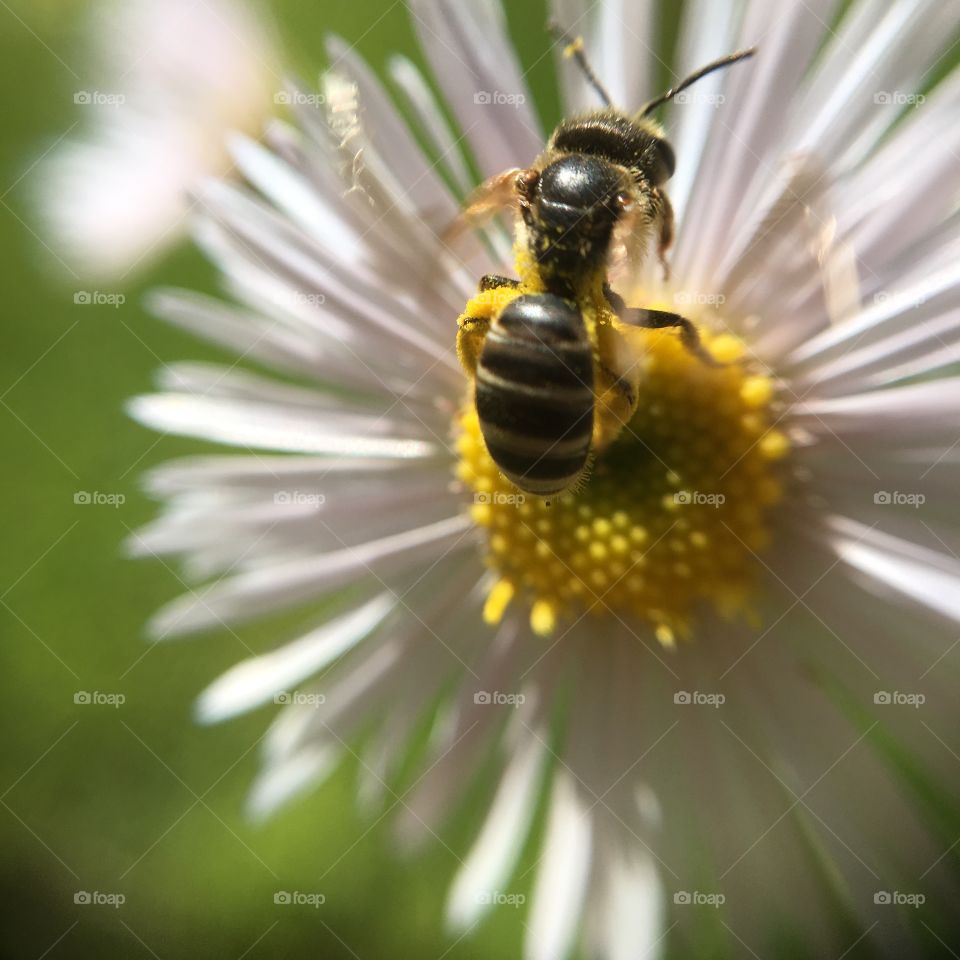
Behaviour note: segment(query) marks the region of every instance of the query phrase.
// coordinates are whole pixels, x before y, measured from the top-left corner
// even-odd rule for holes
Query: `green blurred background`
[[[205,449],[202,444],[155,436],[126,418],[122,406],[129,396],[146,391],[161,364],[180,359],[225,360],[225,355],[151,318],[141,305],[144,292],[160,282],[216,291],[216,274],[187,243],[124,287],[122,307],[73,304],[76,290],[106,288],[71,277],[43,245],[32,200],[40,170],[32,163],[84,116],[72,99],[78,89],[97,89],[97,76],[88,61],[87,0],[1,0],[0,5],[0,81],[4,103],[0,156],[0,232],[5,310],[0,402],[5,520],[0,576],[0,622],[5,646],[0,703],[4,745],[0,787],[2,955],[19,958],[104,956],[182,958],[332,957],[496,957],[517,955],[523,924],[519,912],[507,907],[470,937],[456,943],[441,928],[443,898],[457,861],[439,842],[410,865],[391,854],[390,817],[374,822],[356,812],[353,794],[357,762],[349,760],[326,786],[289,806],[264,826],[249,823],[243,804],[258,765],[258,744],[276,707],[215,728],[196,727],[191,713],[197,692],[248,652],[227,632],[183,643],[148,646],[143,627],[151,613],[182,590],[172,568],[123,557],[122,541],[158,509],[139,491],[138,476],[156,462]],[[422,65],[404,5],[365,0],[344,4],[275,0],[270,5],[292,66],[312,81],[323,64],[322,35],[331,30],[349,39],[380,73],[388,53],[400,50]],[[539,1],[509,12],[525,64],[539,60],[546,46],[544,5]],[[244,645],[263,650],[309,621],[302,614],[241,629]],[[546,58],[528,78],[548,115],[556,117],[557,97]],[[444,841],[462,851],[479,818],[474,809],[444,830]],[[323,893],[323,907],[273,904],[279,890]],[[77,691],[124,694],[122,707],[74,704]],[[78,490],[124,495],[122,507],[74,504]],[[74,904],[77,891],[123,894],[123,906]]]
[[[518,956],[523,912],[504,907],[466,939],[448,938],[440,923],[446,887],[479,817],[483,798],[441,832],[445,844],[434,843],[411,864],[391,853],[390,817],[375,821],[356,812],[353,791],[357,762],[348,760],[327,785],[290,805],[265,825],[253,825],[242,815],[245,797],[258,767],[258,746],[275,706],[215,728],[199,728],[191,717],[196,694],[227,667],[312,622],[304,612],[240,629],[243,644],[226,632],[168,645],[147,645],[142,626],[156,609],[181,591],[176,572],[158,562],[130,561],[122,555],[123,540],[158,508],[138,491],[138,476],[153,464],[205,449],[201,444],[153,435],[124,417],[125,398],[149,390],[153,374],[165,361],[233,359],[155,320],[140,307],[143,293],[159,282],[215,291],[216,274],[187,243],[124,288],[123,306],[74,305],[76,290],[96,288],[65,273],[40,241],[30,198],[39,172],[33,162],[83,116],[72,100],[76,89],[97,89],[84,52],[86,0],[0,0],[0,80],[4,103],[0,156],[0,238],[6,311],[0,394],[5,522],[0,574],[0,622],[5,646],[0,707],[4,744],[0,788],[2,955],[20,958],[105,956],[179,958],[379,957],[469,958]],[[292,67],[311,80],[323,65],[322,34],[341,33],[380,71],[389,52],[400,51],[422,64],[403,4],[365,0],[333,5],[300,0],[273,0],[271,6]],[[544,2],[508,3],[511,28],[546,125],[557,118],[558,100],[546,47]],[[122,707],[74,704],[77,691],[124,694]],[[274,904],[280,890],[324,894],[323,906]],[[73,503],[78,490],[124,495],[122,507]],[[74,903],[78,890],[124,895],[123,907]],[[658,40],[669,50],[676,23],[671,20]]]

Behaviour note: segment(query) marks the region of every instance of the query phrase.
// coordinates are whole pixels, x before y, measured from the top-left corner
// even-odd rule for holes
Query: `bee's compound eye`
[[[658,185],[670,179],[675,171],[676,161],[674,150],[668,141],[662,138],[655,139],[655,148],[657,161],[657,169],[656,184]]]

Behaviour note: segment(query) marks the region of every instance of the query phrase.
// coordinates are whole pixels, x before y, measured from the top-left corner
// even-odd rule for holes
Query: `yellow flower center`
[[[472,402],[467,404],[459,417],[457,474],[474,495],[471,518],[487,532],[486,563],[497,576],[487,598],[483,616],[489,623],[498,623],[511,601],[528,606],[532,630],[545,636],[585,616],[645,621],[667,647],[689,636],[695,616],[706,607],[729,619],[739,616],[756,621],[750,600],[759,565],[757,556],[767,547],[769,512],[782,496],[781,461],[790,448],[786,436],[774,427],[775,384],[768,376],[750,370],[743,343],[731,335],[700,330],[704,345],[723,366],[711,367],[685,349],[675,331],[633,329],[628,334],[643,360],[639,404],[627,427],[596,460],[588,479],[579,489],[548,500],[522,495],[499,471],[486,450]]]

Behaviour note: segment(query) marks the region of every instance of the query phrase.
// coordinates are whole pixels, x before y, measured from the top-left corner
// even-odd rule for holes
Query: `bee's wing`
[[[818,157],[811,154],[798,154],[785,163],[781,177],[779,194],[766,211],[753,232],[752,239],[738,256],[739,263],[747,265],[777,255],[789,257],[797,276],[801,276],[812,258],[817,265],[826,313],[832,323],[839,321],[860,305],[861,286],[855,253],[850,242],[839,236],[831,199],[832,182]],[[730,277],[737,278],[738,267],[734,267]],[[797,237],[805,241],[798,244]]]
[[[823,220],[811,209],[807,209],[807,224],[811,232],[811,251],[819,266],[827,315],[832,325],[843,320],[860,306],[861,296],[861,281],[855,252],[851,241],[837,237],[837,221],[832,212]]]
[[[451,244],[468,231],[483,226],[496,215],[514,204],[517,198],[517,178],[521,172],[521,168],[511,168],[489,178],[473,191],[467,200],[462,211],[443,232],[442,238],[445,243]]]
[[[639,204],[634,204],[631,208],[623,213],[615,226],[607,259],[607,268],[609,276],[614,285],[625,281],[628,285],[638,274],[648,250],[654,239],[655,230],[652,216]]]

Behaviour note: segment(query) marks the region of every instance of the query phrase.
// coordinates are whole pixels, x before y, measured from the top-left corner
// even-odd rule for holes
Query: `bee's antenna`
[[[673,99],[676,95],[707,75],[714,71],[752,57],[756,51],[756,48],[749,48],[726,56],[710,63],[685,78],[681,83],[643,105],[637,113],[639,117],[647,116],[662,104]]]
[[[571,38],[569,34],[555,21],[551,20],[547,24],[547,30],[559,41],[565,45],[563,52],[564,56],[573,58],[583,73],[588,83],[598,94],[606,106],[612,106],[611,99],[589,64],[584,51],[584,45],[582,37]]]

